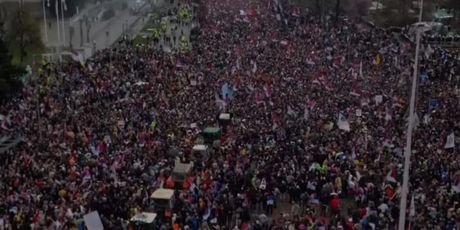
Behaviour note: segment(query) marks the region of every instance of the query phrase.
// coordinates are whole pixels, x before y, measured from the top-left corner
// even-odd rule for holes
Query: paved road
[[[169,19],[167,25],[168,23],[167,29],[164,36],[171,37],[169,38],[176,37],[176,38],[175,42],[172,38],[170,41],[165,41],[162,39],[160,39],[160,44],[163,48],[164,51],[168,51],[174,49],[179,49],[180,45],[180,38],[181,34],[184,34],[187,39],[187,41],[191,46],[190,42],[190,38],[191,28],[192,30],[191,24],[187,25],[186,25],[182,23],[172,23]]]
[[[80,30],[80,21],[72,22],[67,19],[65,22],[65,45],[61,36],[61,43],[58,42],[57,24],[56,20],[50,21],[51,26],[48,27],[48,39],[47,46],[54,47],[60,44],[68,48],[70,45],[70,27],[73,26],[74,32],[71,40],[74,48],[82,46],[80,45],[93,47],[93,41],[94,41],[98,50],[108,47],[119,38],[122,33],[131,28],[131,33],[140,31],[144,21],[141,16],[135,15],[131,15],[128,9],[121,11],[117,11],[115,17],[112,18],[106,21],[92,22],[90,27],[89,40],[89,44],[87,41],[87,28],[84,19],[81,24],[82,26],[82,30]],[[80,32],[83,31],[83,42],[81,42]],[[42,33],[44,33],[42,27]]]

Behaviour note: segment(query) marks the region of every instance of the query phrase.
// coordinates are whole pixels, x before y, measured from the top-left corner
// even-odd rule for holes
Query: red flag
[[[254,16],[254,12],[252,8],[249,8],[247,12],[247,15],[250,17]]]

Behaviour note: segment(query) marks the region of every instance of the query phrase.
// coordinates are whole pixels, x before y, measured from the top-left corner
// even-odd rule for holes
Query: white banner
[[[444,148],[447,149],[454,148],[455,146],[455,136],[453,131],[451,134],[447,136],[446,141]]]
[[[350,125],[347,119],[340,113],[339,112],[338,122],[337,120],[337,125],[339,128],[340,129],[347,131],[348,131],[352,130],[350,129]]]
[[[99,215],[97,211],[94,211],[84,215],[83,219],[84,217],[85,226],[86,226],[88,230],[103,230],[104,228],[101,220]]]

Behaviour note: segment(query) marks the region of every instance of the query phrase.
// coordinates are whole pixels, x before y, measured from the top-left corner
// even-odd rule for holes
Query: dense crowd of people
[[[0,136],[12,135],[24,137],[24,143],[1,157],[0,180],[0,229],[80,229],[82,215],[97,209],[106,229],[127,229],[127,220],[137,212],[151,209],[149,195],[159,187],[168,187],[176,155],[190,155],[199,131],[206,127],[218,125],[217,116],[224,111],[232,114],[232,123],[222,135],[221,144],[208,160],[196,163],[184,189],[177,191],[171,219],[159,219],[159,229],[240,229],[396,229],[398,219],[403,159],[409,107],[408,98],[411,80],[415,47],[398,34],[370,27],[350,19],[331,21],[327,27],[317,17],[295,7],[286,7],[284,14],[277,11],[277,6],[271,1],[205,0],[206,13],[201,19],[201,31],[188,54],[168,54],[149,47],[133,47],[129,42],[98,52],[84,64],[70,63],[45,66],[37,81],[27,84],[15,99],[0,108],[2,116]],[[455,146],[455,136],[459,136],[460,99],[459,54],[426,46],[421,54],[410,184],[408,219],[414,229],[457,229],[460,223],[460,158]],[[288,205],[288,213],[276,213],[283,205]]]

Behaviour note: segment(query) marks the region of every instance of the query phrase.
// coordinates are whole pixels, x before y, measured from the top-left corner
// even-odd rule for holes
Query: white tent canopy
[[[174,190],[170,189],[165,189],[162,188],[158,189],[152,193],[151,198],[156,199],[171,200],[174,195]]]

